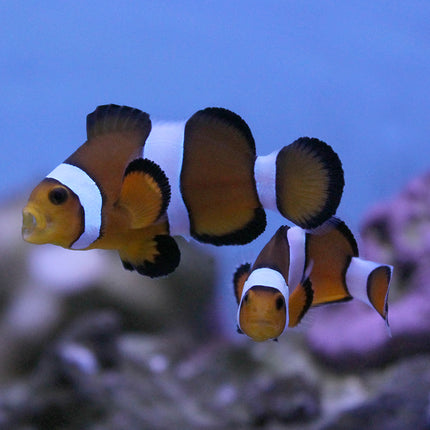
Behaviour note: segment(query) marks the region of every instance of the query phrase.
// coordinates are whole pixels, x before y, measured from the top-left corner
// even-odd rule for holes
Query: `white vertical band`
[[[171,199],[168,207],[167,212],[171,235],[181,235],[190,238],[190,223],[187,209],[183,200],[180,188],[180,177],[183,160],[183,147],[185,122],[167,122],[163,123],[155,123],[147,140],[144,147],[143,154],[144,158],[148,158],[158,164],[168,178],[171,189]]]
[[[266,156],[258,156],[255,163],[255,177],[258,195],[261,203],[265,209],[277,211],[276,190],[276,159],[278,154],[278,150]]]
[[[306,253],[306,231],[299,227],[293,227],[287,230],[287,238],[289,246],[290,252],[290,261],[288,275],[288,285],[293,289],[301,282],[305,271]]]
[[[52,172],[47,175],[47,178],[55,179],[67,187],[77,195],[84,212],[84,231],[78,239],[71,246],[72,249],[85,249],[95,241],[100,236],[102,208],[102,195],[96,183],[90,178],[86,172],[76,166],[63,163],[56,167]]]

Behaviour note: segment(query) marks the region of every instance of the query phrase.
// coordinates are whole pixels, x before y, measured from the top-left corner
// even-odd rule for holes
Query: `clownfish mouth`
[[[29,241],[31,237],[37,226],[37,220],[33,213],[29,211],[23,210],[22,215],[22,231],[21,229],[23,239]]]
[[[273,321],[269,319],[257,318],[258,319],[253,319],[242,325],[241,326],[242,331],[250,337],[255,341],[260,342],[276,338],[282,334],[283,328]]]
[[[272,326],[274,325],[272,321],[267,320],[263,319],[259,319],[257,320],[253,320],[249,322],[252,324],[258,326]]]

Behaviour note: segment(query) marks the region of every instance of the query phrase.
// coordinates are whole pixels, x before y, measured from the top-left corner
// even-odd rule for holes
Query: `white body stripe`
[[[84,211],[84,231],[79,238],[75,241],[71,247],[73,249],[84,249],[91,245],[99,237],[101,228],[102,216],[102,195],[96,183],[81,169],[72,165],[63,163],[56,167],[51,173],[47,175],[47,178],[55,179],[66,186],[76,194]]]
[[[276,158],[278,154],[278,150],[266,156],[258,156],[255,163],[255,177],[258,195],[261,203],[265,209],[268,209],[278,211],[276,200]]]
[[[293,227],[287,230],[287,238],[289,246],[290,252],[290,260],[288,276],[288,285],[293,289],[301,282],[305,272],[306,252],[305,246],[306,244],[306,231],[299,227]]]
[[[170,228],[170,235],[180,235],[190,237],[190,225],[188,212],[183,200],[180,188],[180,177],[183,159],[183,147],[185,122],[167,122],[165,123],[155,123],[148,138],[144,147],[143,157],[151,160],[158,164],[167,176],[171,187],[171,200],[167,212]]]
[[[288,309],[289,289],[286,283],[284,278],[281,273],[273,269],[267,268],[260,268],[251,272],[248,278],[244,284],[242,294],[237,313],[237,322],[240,328],[240,311],[243,299],[248,290],[255,286],[262,286],[271,287],[276,289],[281,292],[284,297],[286,305],[286,322],[285,327],[283,333],[287,329],[289,321]]]

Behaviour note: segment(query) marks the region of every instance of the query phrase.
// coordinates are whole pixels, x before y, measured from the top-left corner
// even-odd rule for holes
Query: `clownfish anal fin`
[[[289,327],[294,327],[298,325],[306,313],[312,305],[313,297],[314,293],[312,288],[312,284],[309,278],[307,278],[299,284],[297,286],[290,295],[288,304],[289,308]]]
[[[282,149],[277,156],[276,165],[276,184],[277,206],[282,215],[302,228],[309,229],[316,227],[328,219],[335,213],[340,201],[343,192],[344,182],[344,175],[341,162],[338,156],[329,145],[315,138],[303,137]]]
[[[159,166],[150,160],[140,158],[134,160],[130,163],[125,171],[120,197],[116,205],[126,209],[130,216],[130,228],[137,229],[148,226],[156,221],[160,216],[164,214],[170,201],[170,187],[169,182],[166,176]]]
[[[140,145],[143,146],[151,130],[151,122],[148,114],[137,109],[126,106],[121,106],[113,104],[103,105],[97,107],[96,110],[87,116],[87,133],[88,141],[99,136],[111,133],[119,133],[133,131],[139,131],[141,135]]]
[[[123,250],[119,252],[122,263],[126,270],[136,270],[139,274],[153,278],[167,275],[174,271],[179,264],[180,260],[180,251],[176,242],[170,235],[157,235],[148,244],[147,248],[139,250],[148,255],[133,255],[132,251],[128,250]]]
[[[216,245],[247,244],[265,231],[266,217],[258,196],[254,173],[256,155],[254,138],[247,124],[241,117],[230,111],[220,108],[208,108],[195,113],[187,122],[185,128],[183,162],[180,179],[182,196],[190,218],[191,235],[199,241]]]
[[[155,256],[154,261],[145,261],[137,266],[136,267],[137,272],[143,275],[153,278],[167,275],[174,271],[179,264],[180,260],[180,252],[177,244],[173,237],[166,235],[159,235],[154,238],[158,254]]]
[[[237,303],[238,305],[240,302],[244,284],[250,273],[251,267],[250,263],[245,263],[238,267],[234,274],[233,279],[234,292]]]

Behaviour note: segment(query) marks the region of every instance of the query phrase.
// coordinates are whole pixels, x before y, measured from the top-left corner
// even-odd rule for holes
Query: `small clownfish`
[[[245,264],[238,268],[234,277],[234,291],[238,306],[237,322],[239,331],[256,341],[276,339],[289,327],[296,327],[310,307],[331,303],[350,300],[356,298],[369,305],[380,314],[389,330],[388,317],[388,293],[393,267],[388,265],[382,265],[358,257],[358,249],[354,236],[344,222],[334,218],[313,231],[307,231],[298,227],[281,226],[260,253],[253,265]],[[290,287],[294,288],[289,295]]]
[[[180,235],[215,245],[247,244],[265,231],[266,221],[265,209],[276,210],[296,224],[306,228],[312,228],[322,223],[335,213],[343,191],[344,181],[341,162],[330,146],[317,139],[304,137],[270,155],[257,157],[252,133],[244,120],[234,113],[222,108],[208,108],[197,112],[186,122],[152,124],[148,114],[128,106],[103,105],[87,116],[87,141],[53,171],[33,190],[23,211],[22,238],[31,243],[40,244],[49,243],[72,249],[118,249],[124,268],[152,277],[167,275],[176,268],[180,260],[180,251],[172,236]]]

